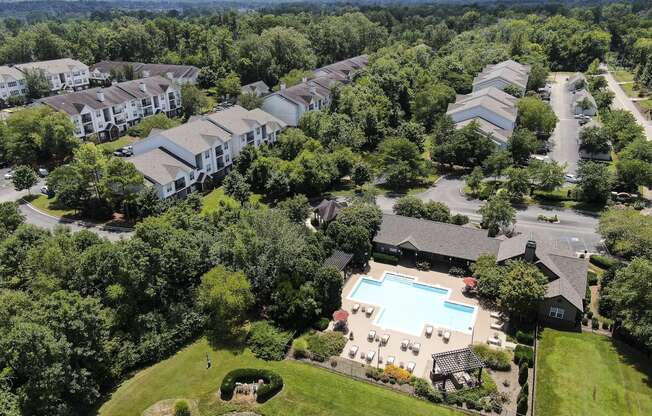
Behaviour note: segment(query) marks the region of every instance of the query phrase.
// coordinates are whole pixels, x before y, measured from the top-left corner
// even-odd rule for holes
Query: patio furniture
[[[438,336],[441,337],[443,332],[442,328],[438,328],[437,331]]]
[[[366,359],[366,354],[365,352],[361,352],[360,354],[360,358],[364,360]]]
[[[404,362],[400,362],[399,365],[400,368],[404,368],[405,366]]]
[[[471,386],[474,384],[474,380],[467,372],[463,372],[465,373],[462,373],[462,377],[467,385]]]
[[[427,326],[425,332],[426,337],[431,337],[433,332],[433,327],[431,326]]]
[[[373,313],[374,311],[374,307],[368,307],[366,310],[366,314],[369,318]]]
[[[420,350],[420,343],[414,343],[412,347],[412,351],[416,354],[418,354]]]
[[[468,373],[475,370],[479,370],[477,373],[477,379],[473,385],[481,385],[482,381],[482,371],[484,364],[480,358],[471,347],[466,347],[441,353],[432,354],[432,369],[430,373],[430,377],[433,382],[444,387],[444,392],[453,391],[464,386],[465,382],[464,376],[459,373]]]
[[[360,305],[361,304],[357,303],[353,305],[352,310],[353,313],[357,313],[360,308]]]
[[[451,332],[449,331],[445,331],[443,335],[443,339],[446,343],[447,342],[450,340],[451,336]]]
[[[490,315],[490,317],[497,319],[501,319],[502,317],[500,312],[491,312]]]
[[[381,338],[381,345],[386,345],[388,343],[390,336],[389,334],[384,334]]]
[[[370,330],[367,338],[369,341],[373,341],[375,339],[376,335],[376,331],[374,330]]]
[[[502,342],[500,338],[492,337],[490,338],[488,338],[487,343],[490,345],[502,346]]]
[[[389,365],[393,365],[395,361],[395,357],[393,356],[389,356],[387,359],[386,364]]]
[[[371,362],[373,359],[375,355],[375,351],[373,350],[369,350],[367,354],[366,359],[369,362]]]
[[[498,330],[502,330],[503,328],[503,324],[497,323],[492,323],[490,326],[491,329]]]
[[[407,350],[409,344],[409,340],[405,339],[403,341],[402,339],[401,345],[401,349],[406,350]]]
[[[361,307],[361,312],[365,313],[366,311],[366,307],[364,306]]]
[[[415,363],[413,362],[408,362],[406,369],[411,373],[414,371],[415,367]]]
[[[356,345],[354,345],[350,348],[349,353],[349,354],[351,358],[355,358],[355,357],[357,354],[359,347]]]

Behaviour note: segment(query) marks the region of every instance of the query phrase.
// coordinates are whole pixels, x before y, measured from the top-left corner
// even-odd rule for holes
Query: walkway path
[[[607,81],[609,88],[613,91],[615,95],[613,103],[613,106],[618,109],[623,109],[631,112],[634,116],[637,122],[644,128],[647,139],[652,141],[652,123],[643,116],[640,111],[632,101],[625,93],[619,85],[619,84],[611,72],[607,71],[604,75]],[[603,66],[603,68],[607,68]]]

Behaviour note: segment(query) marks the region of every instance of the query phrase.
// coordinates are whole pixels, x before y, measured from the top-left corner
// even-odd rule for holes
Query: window
[[[565,310],[561,308],[555,307],[551,307],[549,312],[549,316],[555,318],[559,319],[563,319],[564,317]]]
[[[17,86],[17,82],[15,81],[10,81],[12,82],[8,82],[8,86],[10,87],[14,87]]]
[[[230,157],[227,153],[227,155],[225,155],[225,162],[228,163],[230,162]]]
[[[210,151],[206,151],[204,154],[204,158],[207,159],[211,158],[210,157]]]
[[[189,176],[190,180],[194,180],[195,178],[195,174],[194,172],[190,172]]]
[[[215,147],[215,150],[216,156],[220,156],[224,153],[221,145],[219,145]]]
[[[207,172],[211,172],[212,170],[212,164],[208,163],[206,166],[206,170]]]
[[[314,104],[311,103],[308,108],[310,111],[313,110],[314,110]]]
[[[256,128],[256,134],[259,135],[260,133],[260,128]]]
[[[172,192],[173,188],[172,184],[168,184],[166,187],[166,192],[168,193]]]
[[[228,142],[227,142],[225,143],[224,144],[224,150],[228,150],[229,146],[228,148]]]

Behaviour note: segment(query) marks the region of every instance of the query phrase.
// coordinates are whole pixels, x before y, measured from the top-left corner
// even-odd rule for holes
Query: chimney
[[[102,89],[98,89],[96,92],[96,97],[99,102],[104,102],[105,98],[104,93]]]
[[[280,89],[281,91],[286,89],[286,85],[285,83],[281,83],[280,85]]]
[[[150,76],[150,71],[148,70],[143,70],[142,73],[142,77],[145,78]]]
[[[146,92],[146,85],[145,83],[141,81],[139,84],[139,88],[141,90],[139,91]]]
[[[529,240],[526,244],[524,256],[525,261],[529,262],[530,263],[534,263],[535,259],[536,246],[536,242],[531,240]]]
[[[172,72],[167,72],[166,74],[166,78],[170,79],[171,80],[175,79],[174,78],[174,73]]]
[[[312,83],[309,87],[309,91],[311,95],[315,95],[316,93],[316,86],[313,84]]]

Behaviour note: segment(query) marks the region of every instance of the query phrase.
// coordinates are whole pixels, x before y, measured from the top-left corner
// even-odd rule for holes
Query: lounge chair
[[[368,334],[368,335],[367,339],[371,341],[375,340],[376,335],[376,331],[374,330],[370,330]]]
[[[425,332],[426,337],[431,337],[433,332],[433,327],[431,326],[427,326]]]
[[[503,325],[499,323],[493,323],[490,325],[491,329],[497,330],[501,330],[503,329]]]
[[[443,333],[443,332],[442,328],[438,328],[437,331],[438,336],[441,337]]]
[[[366,314],[369,318],[373,313],[374,311],[374,307],[371,307],[371,306],[366,309]]]
[[[490,315],[490,317],[497,319],[501,319],[502,317],[501,313],[499,312],[491,312]]]
[[[443,335],[443,339],[446,343],[447,342],[450,340],[451,335],[450,331],[444,331]]]
[[[406,350],[408,349],[409,341],[410,340],[404,339],[401,343],[401,349]]]
[[[373,350],[369,350],[366,356],[366,360],[369,362],[373,361],[373,359],[375,355],[375,351]]]
[[[415,367],[415,363],[413,362],[408,362],[407,367],[406,365],[407,372],[408,370],[411,374],[414,371]]]
[[[389,334],[384,334],[381,338],[381,343],[382,345],[386,345],[388,343],[390,336]]]
[[[360,308],[360,305],[361,304],[357,303],[353,305],[352,310],[353,313],[357,313]]]
[[[500,338],[490,337],[487,341],[488,344],[491,345],[501,346],[502,344],[502,342]]]
[[[357,354],[358,350],[359,349],[357,345],[354,345],[350,348],[349,353],[350,357],[354,359]]]
[[[464,372],[463,374],[462,372],[462,377],[467,385],[471,386],[474,384],[474,380],[468,373]]]
[[[393,356],[389,356],[387,359],[386,364],[389,365],[393,365],[395,361],[395,357]]]
[[[416,354],[418,354],[420,350],[420,343],[414,343],[412,347],[412,351]]]

